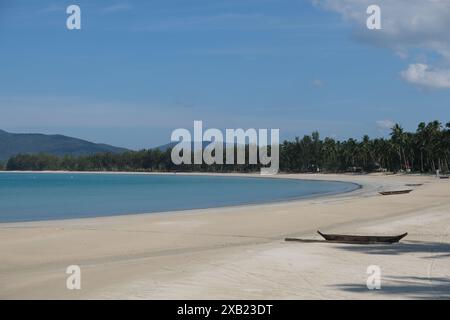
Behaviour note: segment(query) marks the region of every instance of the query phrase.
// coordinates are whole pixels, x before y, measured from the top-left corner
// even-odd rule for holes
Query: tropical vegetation
[[[360,140],[351,138],[342,142],[329,137],[321,139],[319,133],[315,132],[302,138],[298,137],[291,141],[284,141],[280,146],[280,170],[284,172],[370,172],[379,171],[433,173],[437,170],[444,172],[450,171],[450,122],[443,126],[438,120],[428,123],[420,123],[415,132],[406,132],[398,123],[391,129],[390,138],[370,138],[366,135]],[[216,165],[174,165],[171,160],[171,150],[150,149],[138,151],[129,151],[121,153],[100,153],[84,156],[65,156],[61,157],[45,154],[20,154],[10,158],[6,164],[6,170],[59,170],[82,171],[179,171],[234,172],[252,172],[260,169],[260,165]]]

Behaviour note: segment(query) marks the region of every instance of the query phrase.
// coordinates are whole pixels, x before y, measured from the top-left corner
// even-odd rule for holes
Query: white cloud
[[[322,87],[323,85],[323,81],[320,80],[320,79],[316,79],[312,81],[312,85],[316,87]]]
[[[353,24],[355,39],[377,46],[390,48],[404,60],[418,55],[410,55],[411,51],[420,52],[419,56],[423,56],[427,60],[438,57],[440,67],[423,64],[416,58],[411,61],[408,69],[402,72],[402,78],[410,83],[419,86],[431,87],[443,89],[448,89],[448,78],[450,67],[450,21],[450,0],[377,0],[376,4],[381,7],[381,30],[367,30],[366,25],[367,14],[366,10],[369,5],[374,4],[374,0],[311,0],[315,4],[325,9],[337,12],[347,21]],[[425,69],[419,65],[426,65]]]
[[[104,8],[103,11],[105,13],[113,13],[118,12],[127,11],[131,10],[131,5],[127,3],[116,3]]]
[[[450,88],[450,69],[433,69],[425,64],[418,63],[409,65],[408,69],[401,72],[401,75],[404,80],[410,83],[418,85],[423,87],[436,88]]]
[[[396,123],[390,120],[384,119],[386,120],[380,120],[376,121],[376,124],[379,131],[382,131],[389,130],[393,127],[394,127],[395,124]]]
[[[399,49],[395,51],[396,55],[402,59],[407,59],[409,56],[408,52],[402,49]]]

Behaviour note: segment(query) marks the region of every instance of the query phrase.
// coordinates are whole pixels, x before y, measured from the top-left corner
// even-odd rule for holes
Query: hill
[[[4,161],[17,154],[28,154],[45,153],[59,156],[68,155],[86,155],[104,152],[118,153],[128,151],[127,149],[104,144],[100,144],[62,135],[52,135],[29,133],[11,133],[1,130],[0,131],[0,160]]]

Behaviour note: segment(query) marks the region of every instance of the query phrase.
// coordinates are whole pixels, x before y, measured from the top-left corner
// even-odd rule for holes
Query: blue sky
[[[319,130],[322,135],[344,139],[350,137],[359,138],[364,134],[375,136],[387,135],[389,123],[400,122],[406,129],[414,130],[418,122],[437,119],[445,123],[450,121],[450,90],[447,80],[448,63],[446,38],[431,41],[437,30],[448,22],[445,17],[439,20],[431,10],[425,23],[427,32],[422,32],[420,39],[408,28],[409,24],[394,25],[387,22],[398,21],[398,8],[382,7],[387,27],[381,32],[364,30],[366,13],[352,0],[344,0],[349,5],[344,9],[334,0],[288,0],[130,1],[50,1],[0,0],[0,128],[12,132],[58,133],[135,149],[155,146],[169,142],[172,130],[182,127],[192,130],[193,120],[203,120],[206,128],[279,128],[281,138],[291,138]],[[80,5],[82,13],[82,30],[70,31],[66,29],[66,7],[71,4]]]

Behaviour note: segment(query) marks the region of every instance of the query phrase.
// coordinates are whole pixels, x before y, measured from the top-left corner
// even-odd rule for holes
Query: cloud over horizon
[[[354,26],[354,37],[359,41],[379,47],[383,47],[391,49],[403,59],[409,59],[409,64],[406,69],[400,72],[401,77],[404,81],[419,87],[442,89],[450,89],[450,31],[450,1],[440,0],[399,0],[395,1],[383,0],[378,0],[376,4],[381,7],[381,30],[367,30],[366,25],[367,14],[366,10],[369,5],[374,4],[373,0],[311,0],[316,6],[339,13],[343,18]]]
[[[395,125],[395,122],[391,120],[386,119],[384,120],[380,120],[376,121],[376,124],[379,131],[381,132],[392,129]]]
[[[419,86],[433,88],[450,88],[450,69],[433,69],[429,66],[425,64],[418,63],[416,64],[410,64],[407,70],[402,71],[401,75],[404,80],[410,83],[415,84]]]

